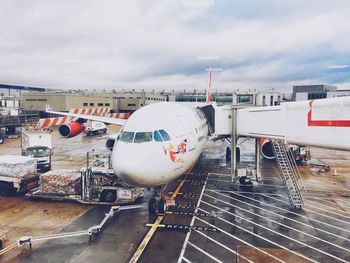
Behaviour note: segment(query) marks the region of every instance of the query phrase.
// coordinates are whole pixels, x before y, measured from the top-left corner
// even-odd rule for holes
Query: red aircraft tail
[[[206,99],[206,103],[210,104],[211,102],[211,72],[212,72],[211,68],[208,69],[209,75],[209,82],[207,90]]]

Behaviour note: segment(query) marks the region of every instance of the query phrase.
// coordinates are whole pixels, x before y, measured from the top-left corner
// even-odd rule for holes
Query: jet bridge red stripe
[[[310,100],[312,101],[309,101],[310,109],[308,113],[308,126],[329,127],[350,127],[350,120],[312,120],[312,105],[314,102],[314,100]]]

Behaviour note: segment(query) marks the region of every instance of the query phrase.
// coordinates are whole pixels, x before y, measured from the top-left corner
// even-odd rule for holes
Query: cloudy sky
[[[223,69],[214,73],[213,88],[225,91],[234,88],[245,88],[268,89],[272,88],[287,89],[297,84],[335,84],[342,88],[350,88],[350,0],[296,0],[292,1],[270,0],[137,0],[131,1],[111,0],[0,0],[0,83],[67,89],[107,89],[204,90],[207,85],[207,73],[204,69],[210,66]]]

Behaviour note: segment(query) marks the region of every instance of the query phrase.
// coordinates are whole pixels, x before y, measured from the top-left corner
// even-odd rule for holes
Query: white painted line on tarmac
[[[238,191],[222,190],[210,189],[206,189],[206,191],[219,192],[228,192],[228,193],[232,192],[244,194],[251,194],[260,195],[262,194],[274,196],[284,196],[284,195],[276,193],[257,192],[243,191]]]
[[[350,239],[347,238],[333,233],[328,231],[321,228],[316,227],[294,219],[281,215],[277,213],[261,207],[248,203],[233,197],[228,196],[217,191],[211,190],[205,190],[208,191],[213,192],[217,194],[221,195],[229,199],[234,200],[238,202],[245,204],[243,205],[248,205],[255,208],[259,209],[266,212],[288,220],[302,225],[310,228],[314,230],[315,229],[322,232],[333,236],[350,242]],[[226,192],[232,193],[231,191],[223,191]],[[285,211],[289,212],[288,210]]]
[[[226,234],[233,238],[238,240],[243,243],[254,248],[263,253],[279,261],[280,262],[286,262],[281,259],[280,259],[269,253],[255,246],[250,243],[239,238],[229,233],[224,230],[223,229],[211,224],[204,220],[200,218],[195,218],[198,220],[212,227],[214,227],[220,231],[221,232]],[[265,241],[283,249],[284,249],[284,247],[276,243],[254,233],[228,221],[222,218],[218,217],[218,219],[222,220],[224,222],[234,226],[257,237],[260,238]],[[209,212],[201,208],[198,209],[206,213],[210,213]],[[291,252],[292,253],[294,252],[292,251],[287,248],[285,248],[286,250]],[[312,262],[317,262],[311,259],[307,259]]]
[[[227,183],[231,181],[229,180],[224,180],[212,179],[208,179],[208,181],[215,182],[222,182]]]
[[[350,205],[350,200],[347,199],[350,198],[350,197],[348,197],[346,199],[340,199],[340,198],[338,198],[334,200],[339,200],[339,201],[342,201]],[[344,197],[345,198],[345,197]]]
[[[317,207],[316,208],[327,212],[330,213],[341,216],[342,217],[349,218],[350,220],[350,213],[345,210],[341,210],[330,206],[322,203],[310,200],[308,200],[304,198],[305,202],[305,205],[313,207]],[[334,202],[333,205],[339,206],[340,205]],[[310,202],[311,203],[315,203],[317,206],[311,204],[307,204]],[[322,206],[327,208],[328,209],[321,208],[318,206]],[[286,198],[287,197],[281,196],[282,198]],[[328,210],[330,209],[334,211],[332,211]],[[336,211],[338,212],[335,212]]]
[[[276,177],[268,177],[262,176],[262,180],[275,180],[281,182],[283,182],[280,178]]]
[[[201,202],[221,211],[228,214],[232,215],[250,223],[264,229],[273,233],[280,236],[299,244],[305,247],[307,247],[318,252],[327,256],[346,263],[349,262],[345,260],[314,247],[308,244],[293,238],[274,230],[257,223],[256,223],[251,220],[245,218],[236,214],[234,214],[214,205],[208,203],[204,201]],[[298,253],[294,251],[292,253],[296,254],[296,255],[300,256],[303,255]],[[305,256],[306,260],[307,259],[309,258]],[[220,217],[217,218],[221,219]]]
[[[350,222],[334,217],[318,212],[312,209],[306,208],[305,209],[305,205],[303,209],[306,211],[310,211],[309,212],[317,214],[324,217],[330,218],[330,219],[338,221],[342,223],[349,224],[350,226]],[[291,203],[282,200],[278,198],[273,197],[265,195],[266,194],[261,194],[261,195],[269,198],[286,204],[290,204]],[[331,211],[323,209],[319,207],[317,207],[317,209],[324,210],[330,213],[332,213]],[[315,206],[305,204],[308,206],[314,207]],[[287,199],[289,198],[281,197]],[[348,231],[349,232],[350,234],[350,231]],[[334,211],[333,213],[335,213]]]
[[[221,263],[224,262],[216,258],[202,249],[195,245],[189,241],[188,242],[189,246],[190,245],[205,255],[213,260],[217,262]]]
[[[346,208],[350,209],[350,203],[346,203],[348,202],[343,199],[334,199],[338,202],[341,203],[342,206]]]
[[[316,199],[318,201],[330,203],[332,205],[338,204],[336,202],[337,200],[341,200],[343,201],[342,199],[338,199],[333,197],[326,197],[312,196],[309,195],[303,199],[307,199],[306,200],[312,199]],[[335,200],[333,201],[328,201],[330,200]]]
[[[245,212],[261,218],[269,221],[279,225],[297,232],[315,239],[328,244],[329,245],[333,246],[346,251],[350,253],[350,249],[348,249],[328,241],[320,238],[316,236],[309,234],[303,231],[292,227],[274,220],[266,217],[245,209],[241,207],[234,205],[225,201],[219,199],[207,194],[204,194],[204,196],[206,196],[215,200],[221,202],[225,204],[236,208]],[[240,217],[240,216],[234,214],[225,210],[226,212],[235,216]],[[201,202],[204,204],[206,204],[205,200]]]
[[[272,187],[286,188],[283,186],[285,185],[275,185],[269,184],[261,183],[261,185]]]
[[[189,230],[186,235],[184,243],[180,253],[180,255],[177,262],[180,263],[182,259],[184,256],[186,250],[187,244],[189,241],[190,236],[191,234],[191,230]],[[207,184],[208,177],[207,177],[202,189],[199,199],[198,199],[196,207],[194,213],[198,213],[197,212],[199,208],[200,203],[202,199],[203,194]],[[190,223],[190,227],[192,227],[194,223],[195,219],[195,216],[193,216]]]
[[[209,176],[225,177],[231,177],[231,175],[230,174],[218,173],[209,172],[208,175]]]
[[[222,182],[227,183],[231,181],[229,180],[224,180],[212,179],[208,179],[208,181],[213,182]],[[282,185],[276,185],[261,183],[261,184],[265,186],[276,187],[284,188],[284,186]]]
[[[251,260],[242,255],[239,254],[239,253],[223,244],[214,239],[203,233],[201,231],[195,230],[195,232],[201,235],[218,245],[234,254],[239,257],[251,263],[253,263],[255,262]]]
[[[306,204],[305,202],[305,205],[312,207],[316,207],[317,209],[326,211],[343,217],[350,218],[350,216],[339,213],[333,211],[329,211],[329,209],[331,209],[339,211],[343,213],[350,214],[344,210],[340,210],[321,203],[310,200],[307,200],[304,198],[306,202],[312,202],[317,204],[317,206],[312,205],[310,204]],[[289,202],[281,200],[281,199],[271,197],[263,193],[260,193],[261,195],[269,197],[269,198],[277,200],[277,201],[289,204]],[[284,199],[288,200],[288,197],[281,195],[276,195],[281,197]],[[319,205],[327,207],[327,209],[322,208],[318,207],[321,206]],[[339,206],[338,204],[334,202],[333,205],[333,206],[335,205]],[[306,210],[311,210],[309,209],[303,209]],[[347,220],[346,223],[348,223]],[[319,212],[314,212],[317,213]],[[312,209],[311,211],[313,211]]]
[[[336,205],[337,205],[343,208],[343,210],[337,209],[338,210],[342,212],[348,213],[349,215],[349,212],[344,209],[345,208],[350,209],[350,200],[348,204],[345,203],[348,202],[346,199],[341,199],[333,197],[327,197],[311,196],[309,195],[306,197],[303,198],[309,201],[315,202],[309,199],[315,199],[318,201],[325,203],[328,203],[333,206]],[[328,200],[334,200],[333,202]],[[319,204],[319,202],[316,202],[317,203]],[[324,205],[326,204],[322,204]],[[334,207],[333,209],[335,209]]]
[[[230,192],[236,195],[241,196],[247,199],[263,204],[267,206],[273,207],[279,210],[299,216],[311,221],[317,222],[319,223],[338,230],[345,231],[349,233],[350,233],[350,231],[346,229],[336,226],[332,225],[317,219],[310,218],[304,215],[299,214],[286,209],[281,208],[271,204],[257,200],[253,198],[248,197],[244,195],[239,194],[234,192]]]
[[[187,263],[193,263],[187,259],[187,258],[184,257],[181,259]]]
[[[209,223],[205,221],[200,219],[201,218],[195,218],[197,219],[208,225],[217,229],[222,233],[223,233],[232,238],[254,249],[255,249],[260,252],[280,262],[286,262],[282,260],[269,253],[261,249],[246,241],[235,236],[230,233],[229,233],[222,229]],[[202,209],[201,209],[199,210],[206,211]]]
[[[273,179],[278,179],[282,181],[282,179],[278,176],[262,176],[262,178]]]
[[[309,199],[304,197],[304,201],[307,202],[311,202],[316,204],[319,205],[326,207],[329,209],[331,209],[335,211],[337,211],[341,213],[344,213],[349,215],[350,213],[347,211],[343,209],[335,208],[332,206],[337,206],[341,207],[338,203],[334,202],[330,202],[325,200],[320,200],[322,203],[312,200]],[[332,205],[325,204],[325,202],[329,203]]]

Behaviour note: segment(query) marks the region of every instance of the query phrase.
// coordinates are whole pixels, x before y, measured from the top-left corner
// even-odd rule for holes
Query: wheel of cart
[[[0,196],[5,196],[7,197],[15,195],[16,191],[16,190],[10,183],[0,182]]]
[[[100,199],[103,202],[114,203],[116,200],[116,191],[114,190],[103,190],[101,194]]]

